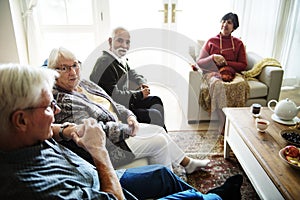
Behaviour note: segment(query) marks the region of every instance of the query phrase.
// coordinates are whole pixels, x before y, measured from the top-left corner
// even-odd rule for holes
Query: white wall
[[[9,0],[1,0],[0,3],[0,54],[0,63],[6,63],[11,62],[18,63],[19,61],[17,47],[12,20],[9,3]]]

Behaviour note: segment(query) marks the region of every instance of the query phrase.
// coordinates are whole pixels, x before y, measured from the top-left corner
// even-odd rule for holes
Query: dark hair
[[[239,26],[239,22],[237,14],[235,14],[231,12],[226,14],[222,17],[221,21],[232,20],[233,24],[233,26],[234,30],[238,28]]]

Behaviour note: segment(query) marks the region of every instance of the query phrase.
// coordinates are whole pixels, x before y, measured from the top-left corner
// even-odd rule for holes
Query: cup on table
[[[254,103],[256,104],[252,104],[250,108],[251,108],[251,112],[253,116],[257,118],[258,117],[260,117],[260,113],[261,109],[262,106],[260,104]]]
[[[255,123],[255,125],[258,131],[261,132],[265,132],[265,131],[268,127],[270,123],[269,121],[264,119],[256,118]]]

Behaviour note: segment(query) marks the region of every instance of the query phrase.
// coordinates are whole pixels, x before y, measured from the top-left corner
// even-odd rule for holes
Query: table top
[[[270,124],[265,133],[257,132],[255,125],[255,119],[252,115],[249,107],[245,107],[241,108],[224,108],[223,110],[227,117],[238,132],[245,143],[274,183],[278,189],[286,199],[300,199],[300,170],[293,168],[282,161],[279,155],[279,151],[288,144],[280,135],[281,130],[288,129],[293,126],[288,126],[280,124],[272,120],[270,116],[274,113],[266,107],[263,107],[261,111],[261,118],[269,120]]]

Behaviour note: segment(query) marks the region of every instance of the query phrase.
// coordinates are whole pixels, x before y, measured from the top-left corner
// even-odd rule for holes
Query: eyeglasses
[[[64,73],[71,71],[71,69],[76,70],[79,68],[80,68],[81,63],[82,62],[78,61],[76,62],[72,65],[68,65],[62,64],[61,67],[55,68],[56,71]]]
[[[22,109],[24,110],[39,109],[44,108],[45,109],[49,107],[50,107],[53,112],[54,113],[55,113],[58,106],[57,107],[57,103],[56,100],[53,99],[50,103],[50,104],[46,106],[34,107],[29,107]]]

